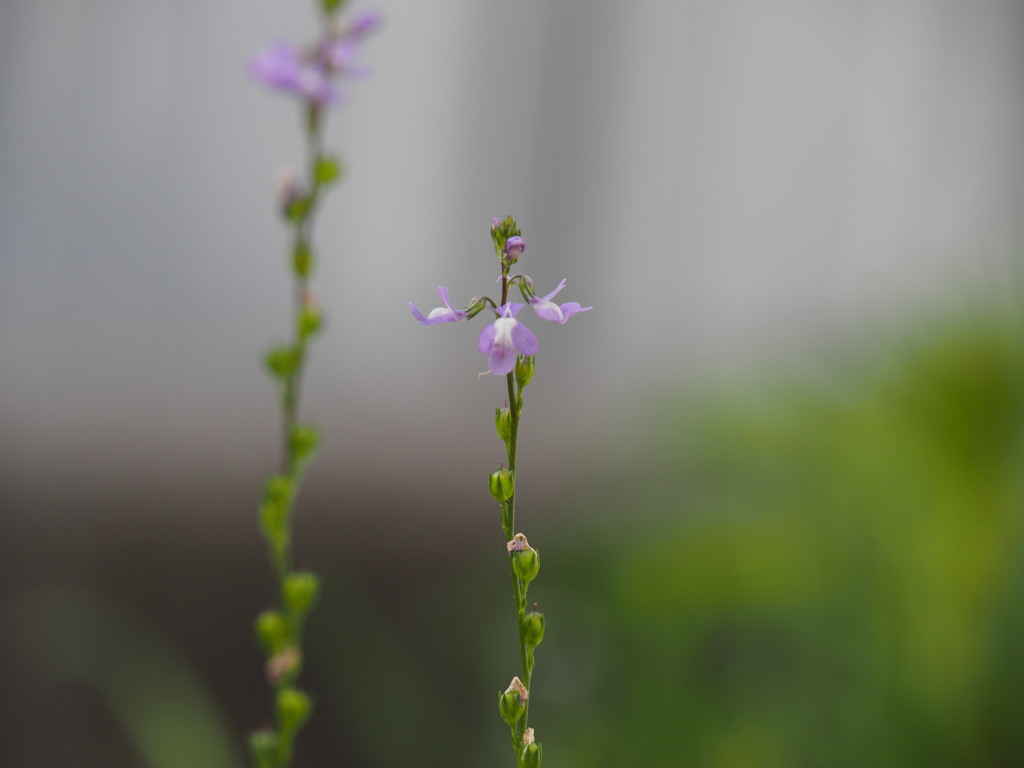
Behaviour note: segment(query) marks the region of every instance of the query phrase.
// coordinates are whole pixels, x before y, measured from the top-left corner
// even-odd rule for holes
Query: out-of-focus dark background
[[[529,243],[522,266],[544,290],[568,276],[564,297],[596,306],[562,328],[527,319],[542,343],[520,439],[520,526],[544,557],[532,594],[547,617],[548,634],[538,651],[532,719],[551,766],[1010,766],[1024,764],[1024,603],[1024,315],[1021,310],[1024,243],[1024,8],[1015,0],[871,2],[512,2],[380,0],[387,25],[363,50],[373,76],[352,86],[329,130],[350,171],[320,219],[318,293],[331,322],[313,350],[304,411],[326,434],[301,496],[296,533],[297,564],[322,574],[326,591],[308,626],[306,685],[317,711],[298,743],[299,766],[492,766],[511,760],[495,696],[518,670],[501,532],[484,480],[503,456],[490,424],[503,392],[474,345],[480,324],[420,328],[405,305],[435,306],[435,285],[448,285],[456,304],[493,284],[489,218],[515,214]],[[0,650],[4,673],[0,764],[14,766],[244,766],[243,735],[271,717],[251,622],[273,591],[255,513],[262,480],[277,464],[278,415],[273,384],[259,367],[263,349],[283,339],[288,318],[285,230],[273,215],[274,173],[302,158],[297,105],[249,81],[245,62],[266,42],[314,34],[314,2],[4,2],[0,27]]]

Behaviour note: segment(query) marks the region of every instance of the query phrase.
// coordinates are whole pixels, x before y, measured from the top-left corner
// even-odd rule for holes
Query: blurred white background
[[[1024,7],[1014,0],[592,2],[575,1],[380,0],[386,27],[362,51],[374,74],[349,86],[347,103],[331,119],[328,144],[340,150],[351,171],[318,222],[319,271],[314,279],[331,325],[313,349],[304,413],[328,434],[318,471],[341,482],[372,487],[432,481],[452,491],[500,459],[489,426],[502,395],[474,344],[481,324],[421,328],[409,315],[405,302],[436,306],[435,285],[448,285],[455,304],[491,288],[496,272],[487,229],[492,216],[516,215],[528,242],[523,268],[544,290],[569,277],[563,297],[597,307],[561,328],[527,320],[542,339],[538,375],[527,404],[528,459],[539,477],[586,457],[579,437],[599,453],[612,425],[650,393],[699,377],[809,360],[834,340],[874,337],[905,310],[963,296],[1009,302],[1024,233],[1024,23]],[[297,105],[252,83],[245,62],[272,39],[305,40],[315,33],[314,3],[145,0],[6,2],[0,19],[0,458],[5,486],[28,516],[40,510],[91,525],[104,510],[102,491],[81,502],[80,485],[113,491],[133,481],[215,487],[219,478],[264,471],[276,463],[277,412],[273,385],[259,368],[263,349],[284,337],[288,316],[286,233],[273,212],[274,176],[302,156]]]

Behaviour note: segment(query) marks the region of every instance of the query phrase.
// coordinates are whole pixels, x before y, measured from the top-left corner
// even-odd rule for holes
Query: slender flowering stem
[[[338,161],[323,151],[323,136],[327,107],[340,99],[335,80],[349,72],[355,46],[376,24],[376,16],[364,15],[345,28],[336,24],[339,0],[320,0],[323,13],[322,39],[306,51],[281,43],[264,50],[252,61],[252,73],[263,83],[298,96],[304,112],[307,176],[302,183],[288,176],[281,185],[279,204],[291,232],[291,261],[293,304],[293,324],[290,342],[270,350],[265,363],[279,385],[283,442],[280,472],[267,480],[260,509],[260,527],[266,539],[280,606],[260,613],[256,623],[257,635],[266,653],[266,678],[275,693],[275,728],[256,731],[250,735],[251,754],[256,768],[286,768],[291,764],[295,738],[312,712],[311,698],[295,686],[303,665],[302,642],[306,617],[319,595],[319,579],[313,574],[293,571],[292,525],[296,501],[306,467],[320,441],[317,428],[299,422],[302,381],[311,338],[322,328],[322,316],[310,288],[314,264],[313,234],[315,218],[324,192],[341,175]]]
[[[480,332],[477,348],[487,356],[489,372],[506,377],[507,400],[505,409],[496,409],[495,422],[498,435],[506,446],[506,464],[490,475],[488,486],[492,497],[499,503],[502,529],[508,554],[519,644],[521,676],[514,677],[508,689],[499,696],[499,713],[509,727],[512,746],[518,768],[539,768],[543,752],[528,724],[535,650],[544,636],[544,616],[536,610],[536,603],[528,613],[528,586],[539,572],[539,553],[531,547],[523,534],[516,531],[517,447],[523,400],[523,389],[532,381],[539,344],[534,334],[515,317],[527,303],[541,319],[563,324],[573,315],[592,309],[573,302],[557,305],[550,300],[566,285],[564,280],[549,295],[538,297],[528,276],[521,274],[511,275],[512,269],[525,250],[525,243],[515,221],[509,216],[504,221],[492,220],[491,235],[500,265],[501,301],[497,302],[486,296],[474,297],[464,309],[457,309],[451,305],[446,287],[437,287],[444,306],[434,308],[426,315],[410,302],[410,310],[420,325],[432,325],[469,319],[486,310],[492,311],[496,319]],[[519,287],[526,304],[511,303],[510,290]]]

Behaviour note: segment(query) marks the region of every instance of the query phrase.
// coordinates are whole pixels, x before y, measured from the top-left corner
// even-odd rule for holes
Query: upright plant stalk
[[[517,446],[523,403],[523,391],[533,378],[539,344],[534,334],[515,317],[527,303],[541,319],[563,324],[575,314],[592,309],[573,302],[558,305],[551,300],[565,285],[565,279],[547,296],[536,296],[530,276],[511,273],[526,247],[515,219],[508,217],[503,221],[492,219],[491,235],[500,266],[501,302],[485,296],[474,297],[464,309],[456,309],[449,303],[447,287],[439,286],[438,291],[444,306],[435,308],[426,317],[410,302],[410,311],[423,326],[469,319],[486,310],[494,312],[495,320],[480,332],[478,347],[488,358],[489,372],[505,377],[507,393],[505,406],[495,410],[495,428],[506,449],[506,463],[490,475],[488,485],[490,494],[500,505],[501,523],[508,554],[518,636],[520,673],[499,697],[499,713],[509,727],[512,747],[518,768],[539,768],[542,758],[542,749],[529,722],[535,650],[544,637],[544,615],[538,612],[536,602],[528,612],[528,588],[539,572],[539,553],[531,547],[525,535],[516,531]],[[509,292],[517,286],[526,304],[509,302]]]
[[[307,154],[305,179],[301,181],[287,173],[279,189],[279,208],[291,232],[290,259],[293,299],[291,339],[286,343],[269,350],[265,365],[278,384],[282,418],[282,453],[280,471],[267,479],[259,512],[260,528],[266,540],[280,607],[264,610],[256,619],[256,634],[266,654],[266,678],[274,693],[275,727],[258,730],[250,734],[249,742],[254,765],[258,768],[287,768],[292,762],[295,738],[313,710],[310,697],[296,686],[303,664],[302,640],[305,620],[319,593],[319,579],[312,573],[294,571],[292,547],[293,514],[305,469],[320,442],[317,427],[299,422],[301,387],[310,340],[322,329],[323,317],[313,297],[310,283],[314,268],[313,227],[324,192],[341,177],[339,161],[323,150],[323,134],[328,108],[338,100],[337,79],[355,73],[353,60],[358,44],[377,26],[378,17],[367,13],[343,27],[335,21],[341,4],[338,0],[321,0],[323,29],[319,41],[304,49],[281,43],[262,51],[251,63],[254,76],[266,84],[298,96],[303,112]]]

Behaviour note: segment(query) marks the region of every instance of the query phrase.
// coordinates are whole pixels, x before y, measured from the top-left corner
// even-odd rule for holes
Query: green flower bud
[[[511,438],[512,418],[509,408],[496,408],[496,413],[495,417],[496,429],[499,438],[506,442]]]
[[[295,425],[291,431],[291,447],[293,454],[296,459],[301,461],[310,459],[316,450],[319,440],[319,433],[317,429],[310,425]]]
[[[322,315],[316,307],[310,306],[305,306],[300,313],[298,323],[300,338],[306,339],[315,334],[322,326]]]
[[[523,635],[528,648],[533,649],[541,643],[544,635],[545,623],[544,614],[536,611],[536,604],[534,604],[533,610],[525,615],[522,620],[523,628]]]
[[[264,493],[264,501],[272,501],[282,506],[287,506],[291,496],[293,485],[292,479],[283,475],[274,475],[269,478],[265,486]]]
[[[294,247],[292,255],[292,264],[295,274],[301,277],[305,277],[309,275],[312,269],[313,261],[313,254],[308,244],[303,241],[299,241]]]
[[[523,747],[520,753],[518,761],[519,768],[539,768],[542,760],[542,748],[540,744],[535,742],[534,728],[527,728],[523,737]]]
[[[338,179],[341,171],[339,162],[335,159],[331,157],[321,157],[316,164],[315,174],[316,182],[320,185],[328,185]]]
[[[265,729],[252,732],[249,736],[249,746],[255,765],[259,768],[276,768],[277,764],[278,736],[275,731]]]
[[[529,693],[518,677],[514,677],[505,692],[499,695],[499,712],[503,720],[511,726],[515,724],[523,715],[526,710],[526,702],[529,697]]]
[[[520,388],[525,388],[530,382],[534,376],[535,364],[535,356],[520,356],[517,361],[515,372],[516,379]]]
[[[283,590],[284,599],[288,608],[295,613],[300,614],[306,613],[317,598],[319,591],[319,581],[317,575],[310,573],[291,573],[284,579]]]
[[[311,712],[312,704],[307,694],[294,688],[286,687],[279,691],[277,697],[277,711],[279,727],[282,733],[294,733],[308,718]]]
[[[267,500],[261,505],[259,513],[261,530],[265,537],[275,548],[280,549],[287,539],[287,507],[273,500]]]
[[[534,549],[528,546],[520,551],[516,551],[512,553],[512,567],[518,578],[527,584],[537,577],[539,570],[539,553]]]
[[[505,469],[500,469],[490,475],[488,485],[490,493],[495,500],[502,502],[506,501],[511,498],[514,492],[514,479],[512,473]]]
[[[291,346],[283,345],[272,349],[268,351],[265,357],[265,363],[269,371],[277,378],[284,380],[291,376],[297,366],[298,358],[295,350]]]
[[[270,655],[278,653],[289,641],[289,632],[287,623],[280,611],[268,610],[259,614],[255,623],[255,628],[258,640],[266,652]]]
[[[293,222],[299,222],[307,216],[311,208],[311,200],[309,196],[303,195],[296,195],[285,205],[284,210],[286,217]]]

